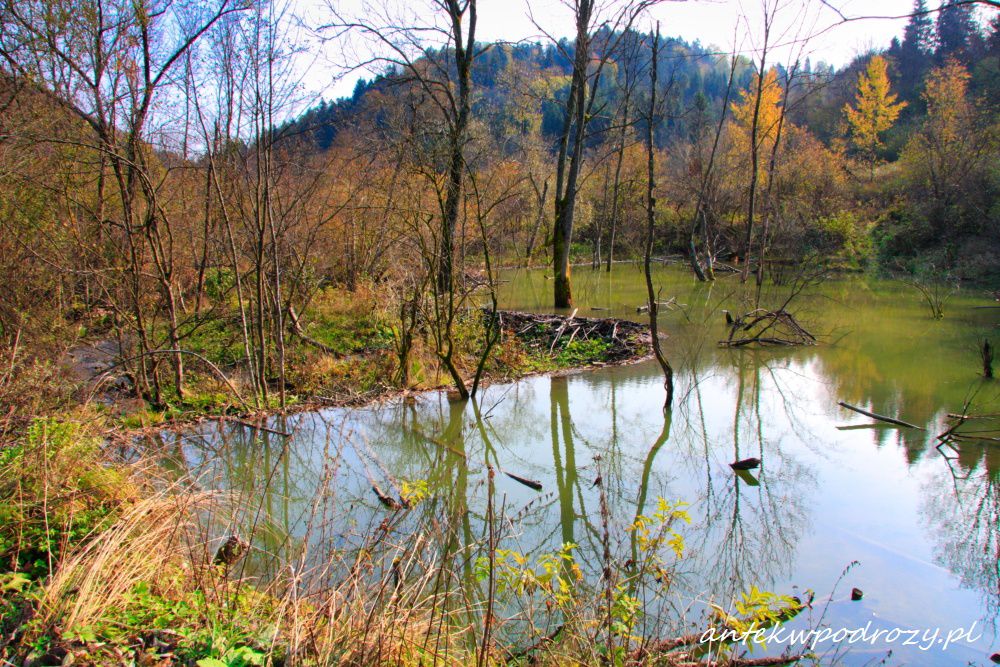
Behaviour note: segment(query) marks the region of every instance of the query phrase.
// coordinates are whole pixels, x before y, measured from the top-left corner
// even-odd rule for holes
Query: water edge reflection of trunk
[[[575,525],[576,513],[573,506],[573,489],[577,484],[578,475],[571,420],[569,409],[568,382],[565,376],[551,377],[550,389],[551,428],[554,466],[560,514],[561,544],[575,544]],[[565,446],[565,458],[561,455],[560,444]],[[561,427],[562,438],[558,435]]]

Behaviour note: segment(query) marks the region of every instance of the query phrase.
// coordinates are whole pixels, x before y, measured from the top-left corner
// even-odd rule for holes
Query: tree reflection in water
[[[956,445],[962,455],[956,460],[946,460],[942,454],[942,463],[924,485],[922,512],[940,546],[935,557],[937,563],[947,568],[960,577],[963,585],[981,591],[984,617],[983,621],[997,630],[1000,613],[1000,447],[971,442]]]
[[[599,583],[609,554],[616,569],[639,560],[635,533],[629,530],[639,516],[654,511],[657,497],[689,503],[694,522],[684,529],[687,551],[672,575],[671,598],[657,602],[676,622],[696,628],[702,619],[691,615],[690,600],[712,600],[724,606],[752,585],[786,593],[793,582],[823,590],[824,583],[797,580],[801,544],[839,538],[839,521],[855,519],[822,502],[852,499],[851,479],[842,469],[848,457],[864,452],[866,467],[887,452],[905,453],[893,474],[905,479],[907,464],[920,472],[925,520],[939,546],[938,561],[983,594],[983,608],[997,619],[1000,500],[998,493],[999,448],[964,443],[956,460],[948,462],[933,453],[933,435],[884,429],[836,431],[830,411],[836,386],[823,386],[822,366],[812,356],[763,354],[747,350],[725,354],[726,364],[693,365],[678,375],[676,410],[664,418],[654,398],[655,373],[640,366],[570,376],[538,378],[507,386],[492,386],[475,402],[456,402],[439,393],[362,409],[302,413],[268,423],[274,430],[293,432],[291,439],[231,422],[213,422],[182,436],[160,434],[158,446],[180,475],[189,470],[203,488],[224,488],[241,499],[239,524],[259,527],[245,572],[264,578],[282,576],[305,587],[343,579],[361,560],[334,562],[328,555],[368,549],[384,524],[389,530],[378,542],[382,557],[366,560],[366,576],[384,579],[390,597],[396,559],[404,577],[418,576],[405,563],[433,563],[425,592],[442,594],[441,613],[474,626],[481,618],[488,585],[475,576],[492,511],[501,548],[514,549],[531,560],[571,542],[587,580]],[[425,482],[429,497],[409,510],[387,511],[370,490],[373,482],[397,499],[407,484]],[[823,553],[813,571],[839,573],[861,547],[848,541],[842,551]],[[754,480],[737,478],[727,464],[750,455],[762,460]],[[507,632],[530,627],[525,610],[507,610]],[[503,476],[504,471],[543,483],[540,493]],[[643,629],[661,637],[678,628],[661,624]],[[236,522],[218,522],[213,534],[225,535]],[[495,484],[488,484],[489,467],[497,473]],[[865,467],[866,483],[877,474]]]

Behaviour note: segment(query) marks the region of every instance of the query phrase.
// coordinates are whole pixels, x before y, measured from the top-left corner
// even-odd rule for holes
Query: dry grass
[[[177,568],[188,569],[195,566],[193,546],[198,527],[193,518],[198,510],[208,507],[212,494],[202,493],[187,493],[181,494],[166,492],[140,501],[130,506],[114,524],[66,558],[46,584],[40,604],[39,617],[44,624],[58,624],[67,628],[95,625],[117,611],[124,611],[126,600],[140,583],[159,580],[164,574]]]

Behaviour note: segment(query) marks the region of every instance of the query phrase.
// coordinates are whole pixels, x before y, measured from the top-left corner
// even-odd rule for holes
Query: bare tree
[[[723,133],[738,64],[738,60],[735,49],[729,59],[729,70],[727,84],[713,138],[712,144],[707,162],[702,169],[697,193],[695,210],[692,218],[689,238],[690,262],[696,277],[702,282],[714,280],[714,253],[711,243],[709,228],[710,193],[713,189],[716,178],[715,167],[721,137]],[[699,235],[704,248],[705,264],[703,268],[698,256],[698,241]]]
[[[663,352],[660,344],[658,328],[658,301],[651,274],[651,258],[654,239],[656,210],[655,183],[656,164],[655,159],[654,128],[659,114],[657,107],[660,28],[658,21],[651,46],[649,102],[645,116],[647,159],[647,183],[646,202],[647,222],[644,257],[644,274],[646,287],[651,341],[655,357],[664,375],[665,398],[664,411],[671,407],[674,392],[672,367]]]
[[[475,40],[477,23],[477,0],[432,0],[431,5],[442,20],[424,24],[413,17],[407,22],[388,15],[386,8],[380,18],[372,11],[369,19],[346,18],[336,8],[330,7],[335,21],[321,27],[321,31],[340,35],[352,31],[357,32],[380,47],[380,54],[373,58],[396,68],[398,76],[411,81],[425,93],[429,103],[436,107],[446,127],[445,138],[447,146],[446,195],[442,201],[439,258],[437,262],[436,287],[442,293],[452,290],[454,278],[454,237],[463,195],[464,153],[471,114],[472,81],[471,74],[474,61],[484,47],[478,47]],[[365,59],[364,64],[370,64],[373,59]]]
[[[584,146],[587,136],[587,129],[594,110],[597,88],[606,65],[619,48],[635,19],[659,0],[635,0],[603,6],[592,0],[577,0],[573,3],[576,31],[572,58],[573,66],[569,93],[564,104],[562,129],[559,136],[554,197],[555,212],[552,237],[553,261],[554,304],[558,309],[572,306],[572,294],[570,278],[570,259],[575,209],[584,157]],[[605,36],[595,63],[593,59],[597,28],[602,28]]]
[[[631,100],[638,78],[637,73],[634,66],[638,59],[638,51],[641,45],[641,41],[635,33],[629,30],[630,36],[626,44],[627,51],[623,60],[624,68],[624,79],[622,83],[622,99],[620,111],[614,174],[611,195],[611,206],[609,220],[607,258],[606,256],[606,270],[609,274],[612,268],[616,235],[620,215],[621,177],[624,155],[631,125],[629,121]]]

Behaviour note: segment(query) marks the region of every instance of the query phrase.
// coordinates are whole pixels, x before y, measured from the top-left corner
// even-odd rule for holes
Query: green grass
[[[604,360],[607,352],[611,348],[611,344],[599,339],[590,339],[588,340],[574,340],[560,347],[555,357],[556,363],[563,367],[570,367],[588,364]]]

